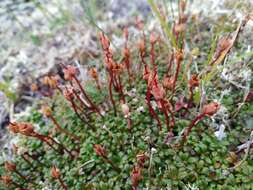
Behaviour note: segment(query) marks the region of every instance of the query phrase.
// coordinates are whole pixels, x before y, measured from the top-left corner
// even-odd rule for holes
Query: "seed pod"
[[[106,157],[107,155],[106,151],[105,150],[101,145],[97,144],[96,143],[93,147],[94,150],[97,155],[102,157]]]
[[[110,44],[109,40],[108,39],[104,34],[105,33],[100,32],[99,35],[100,41],[102,45],[102,47],[104,50],[109,48]]]
[[[141,39],[138,44],[139,51],[140,51],[142,56],[146,55],[145,54],[145,43],[144,39]]]
[[[151,31],[150,38],[150,43],[153,44],[157,42],[158,38],[153,31],[152,33]]]
[[[206,115],[211,116],[215,114],[219,109],[220,108],[220,104],[216,102],[212,102],[208,104],[203,106],[203,108],[202,113]]]
[[[19,129],[19,133],[20,133],[26,136],[33,136],[35,132],[34,133],[34,128],[32,124],[28,123],[26,123],[22,122],[24,123],[19,123],[18,125]]]
[[[0,178],[7,187],[9,187],[12,183],[12,178],[11,177],[6,175],[7,176],[1,176]]]
[[[173,88],[173,81],[174,81],[172,77],[166,76],[163,78],[163,86],[165,89],[172,90]]]
[[[155,85],[155,83],[152,87],[152,93],[156,100],[160,100],[164,98],[165,94],[165,91],[163,87],[159,85]]]
[[[6,161],[4,164],[4,168],[8,171],[11,171],[12,172],[16,170],[16,164]]]
[[[65,98],[69,101],[72,101],[74,97],[74,92],[72,87],[65,87],[67,88],[63,90],[63,94]]]
[[[199,85],[199,80],[197,75],[195,74],[193,74],[188,82],[189,87],[192,88],[200,86]]]
[[[51,169],[51,176],[56,179],[59,179],[61,174],[60,173],[59,169],[55,166],[54,165]]]
[[[64,76],[65,80],[72,80],[75,76],[77,72],[77,71],[76,67],[69,65],[67,67],[63,69]]]
[[[141,168],[137,166],[135,166],[132,171],[131,173],[131,177],[132,185],[133,189],[136,189],[137,186],[139,181],[142,179],[141,172]]]
[[[137,158],[137,162],[138,166],[143,167],[144,167],[144,164],[147,158],[148,157],[144,154],[146,153],[141,153],[136,156]]]
[[[30,87],[32,92],[34,92],[38,91],[38,85],[36,83],[32,83]]]
[[[52,111],[50,107],[45,105],[43,106],[42,106],[41,110],[44,116],[46,117],[50,117],[52,115]]]
[[[98,78],[98,74],[96,68],[91,68],[89,71],[90,76],[94,79],[97,80]]]
[[[185,31],[186,30],[186,26],[183,22],[182,24],[176,24],[174,27],[175,32],[177,33],[181,33]]]
[[[17,124],[15,123],[17,122],[12,122],[14,123],[10,123],[7,128],[12,132],[15,133],[13,134],[19,133],[19,128]]]

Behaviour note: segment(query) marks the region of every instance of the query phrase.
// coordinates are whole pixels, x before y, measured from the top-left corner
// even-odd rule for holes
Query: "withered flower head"
[[[43,84],[47,86],[48,86],[53,89],[57,87],[59,80],[59,76],[58,75],[52,76],[51,77],[47,76],[46,75],[43,79]]]
[[[0,178],[7,187],[11,185],[12,183],[12,178],[10,176],[4,175],[6,176],[1,176]]]
[[[206,115],[211,116],[215,114],[220,108],[220,104],[216,102],[212,102],[208,104],[203,106],[203,108],[202,113]]]
[[[60,174],[61,176],[59,169],[55,166],[54,165],[51,169],[51,175],[52,177],[57,179],[60,178]]]
[[[173,85],[174,81],[172,77],[166,76],[164,77],[162,83],[163,81],[163,86],[165,89],[172,90],[173,89]]]
[[[63,69],[64,76],[65,80],[72,80],[75,76],[77,72],[77,68],[73,66],[69,65],[67,66],[65,66],[67,67]]]
[[[195,74],[193,74],[188,82],[190,88],[198,87],[199,85],[199,79],[197,75]]]
[[[41,109],[42,114],[46,117],[50,117],[52,115],[52,111],[50,107],[45,105],[43,105]]]
[[[22,123],[18,123],[19,131],[19,133],[24,135],[27,136],[33,136],[35,132],[34,133],[34,128],[32,124],[23,122]]]
[[[49,76],[45,76],[42,81],[43,84],[45,85],[49,85],[50,77]]]
[[[97,69],[93,67],[93,69],[92,67],[89,71],[90,76],[94,79],[97,80],[98,78],[98,76]]]
[[[114,64],[112,69],[115,74],[119,74],[123,71],[124,67],[123,64],[116,63]]]
[[[109,58],[104,58],[105,67],[109,70],[112,70],[115,64],[115,63],[112,58],[107,59]]]
[[[106,157],[107,155],[106,151],[105,150],[101,145],[97,144],[96,143],[93,147],[94,150],[97,155],[102,157]]]
[[[16,170],[16,164],[6,161],[4,164],[4,168],[8,171],[12,171],[11,172]]]
[[[100,32],[99,34],[99,38],[103,49],[105,50],[109,48],[110,44],[110,43],[108,39],[105,35],[104,33]]]
[[[149,39],[151,44],[152,44],[156,43],[157,39],[157,38],[154,32],[151,32]]]
[[[141,153],[136,156],[137,160],[137,163],[140,167],[144,167],[144,164],[147,158],[147,157],[145,153]]]
[[[127,47],[123,48],[122,53],[122,54],[125,58],[129,58],[130,56],[130,52],[128,48]]]
[[[230,46],[232,42],[230,38],[231,37],[226,36],[224,37],[223,37],[219,40],[218,45],[218,50],[216,51],[222,51],[226,49]]]
[[[16,134],[17,133],[19,133],[19,128],[16,122],[13,122],[9,124],[7,128],[12,132]]]
[[[174,29],[175,32],[177,33],[181,33],[185,31],[186,29],[186,24],[182,23],[178,24],[175,24]]]
[[[131,176],[132,186],[136,187],[138,183],[142,178],[141,172],[141,168],[137,166],[135,166],[132,171],[131,174]]]
[[[34,92],[38,91],[38,85],[36,83],[32,83],[30,87],[31,91]]]
[[[150,43],[153,44],[157,42],[158,38],[153,31],[152,33],[151,31],[150,38]]]
[[[157,84],[158,85],[154,84],[153,83],[152,89],[152,93],[154,97],[156,100],[160,100],[164,98],[165,95],[165,91],[163,87]]]
[[[64,96],[68,101],[72,101],[74,97],[74,91],[72,87],[65,87],[67,88],[63,90],[63,94]]]
[[[177,61],[182,61],[184,56],[183,51],[182,50],[178,50],[175,54],[175,57]]]
[[[145,54],[145,43],[144,39],[141,39],[138,44],[138,47],[141,54],[143,57]]]

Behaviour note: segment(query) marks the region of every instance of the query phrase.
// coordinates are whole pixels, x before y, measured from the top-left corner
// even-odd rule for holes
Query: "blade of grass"
[[[106,32],[99,26],[98,25],[96,21],[96,19],[94,15],[95,11],[96,13],[96,8],[95,4],[96,0],[90,0],[89,2],[83,1],[85,0],[80,0],[80,3],[82,8],[84,12],[85,19],[89,22],[90,25],[94,27],[108,36]],[[117,50],[118,49],[116,45],[111,41],[110,43],[114,46],[115,50]]]
[[[176,49],[178,49],[175,37],[174,37],[170,26],[169,25],[160,13],[160,12],[157,6],[155,5],[154,0],[148,0],[148,2],[150,5],[153,11],[158,19],[160,23],[162,28],[167,36],[171,42],[172,46]]]

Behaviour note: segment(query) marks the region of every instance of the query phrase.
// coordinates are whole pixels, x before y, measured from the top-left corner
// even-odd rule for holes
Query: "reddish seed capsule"
[[[211,116],[215,114],[219,109],[220,108],[220,104],[216,102],[211,102],[213,103],[210,103],[206,105],[203,106],[203,108],[202,113],[206,115]]]
[[[42,106],[41,110],[44,116],[46,117],[50,117],[52,115],[52,111],[50,107],[45,105],[43,106]]]
[[[11,177],[6,175],[7,176],[1,176],[0,178],[7,187],[9,187],[12,183],[12,178]]]
[[[142,55],[146,54],[145,53],[145,41],[142,39],[141,39],[138,44],[138,47]]]
[[[156,43],[158,38],[157,37],[153,31],[150,35],[150,43],[152,44]]]
[[[156,100],[160,100],[164,98],[165,95],[165,91],[162,86],[157,85],[153,85],[152,89],[152,93]]]
[[[135,189],[138,183],[142,178],[141,173],[141,168],[136,166],[135,166],[132,171],[131,173],[131,177],[132,185]]]
[[[31,91],[34,92],[38,91],[38,87],[36,83],[32,83],[30,89],[31,87]]]
[[[69,101],[72,101],[74,98],[74,91],[72,87],[67,87],[67,89],[64,89],[63,92],[64,97]]]
[[[104,34],[105,33],[100,32],[99,35],[100,41],[102,45],[102,47],[104,50],[109,48],[110,44],[109,40],[108,39]]]
[[[188,83],[190,88],[198,87],[199,85],[199,80],[197,75],[195,74],[193,74],[190,79]]]
[[[24,135],[27,136],[33,136],[35,132],[34,133],[34,128],[32,124],[28,123],[26,123],[22,122],[24,123],[19,123],[18,125],[19,129],[19,133]]]
[[[59,169],[55,166],[54,165],[51,169],[51,176],[56,179],[60,178],[60,173]]]
[[[76,67],[69,65],[67,67],[63,69],[64,75],[65,80],[72,80],[75,76],[77,72],[77,71]]]
[[[165,76],[163,79],[163,86],[165,89],[172,90],[173,89],[173,85],[174,81],[172,77]]]
[[[98,78],[98,74],[96,68],[91,68],[89,71],[90,76],[94,79],[97,80]]]
[[[101,145],[97,144],[95,144],[93,148],[95,152],[98,156],[105,157],[107,156],[107,154],[105,150]]]
[[[7,171],[11,171],[11,172],[16,170],[16,165],[13,163],[6,161],[4,165],[4,167]]]
[[[144,167],[144,164],[147,158],[148,157],[144,154],[146,153],[141,153],[137,155],[137,163],[140,167]]]
[[[8,128],[11,132],[17,134],[15,133],[19,133],[19,128],[16,123],[17,122],[12,122],[14,123],[10,123],[8,126]]]
[[[183,24],[176,24],[174,27],[175,32],[177,33],[181,33],[185,31],[186,29],[186,25],[182,23]]]

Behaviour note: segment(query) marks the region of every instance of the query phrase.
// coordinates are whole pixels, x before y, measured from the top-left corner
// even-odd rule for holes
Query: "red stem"
[[[159,101],[162,107],[163,112],[164,114],[167,127],[168,129],[170,124],[169,118],[166,107],[165,106],[164,100],[161,100]]]
[[[173,93],[174,93],[176,85],[176,84],[178,77],[181,66],[181,61],[180,60],[176,60],[177,65],[176,63],[177,66],[176,69],[175,79],[174,77],[173,84]]]
[[[155,66],[155,54],[154,47],[154,43],[151,43],[151,47],[150,56],[150,60],[153,66],[154,68]]]
[[[157,122],[160,130],[162,129],[161,123],[159,118],[152,106],[150,102],[151,95],[150,88],[151,87],[147,87],[146,100],[148,107],[149,107],[149,111],[151,115],[154,119],[156,119]]]
[[[80,83],[80,82],[74,75],[74,79],[77,84],[79,87],[84,96],[92,107],[94,109],[95,109],[98,114],[102,117],[104,116],[100,113],[100,112],[98,108],[96,106],[90,99],[88,96]]]
[[[122,86],[120,75],[118,75],[118,81],[119,87],[119,91],[121,95],[121,100],[122,98],[123,103],[125,103],[125,97],[123,91],[123,84]]]
[[[67,186],[66,186],[61,178],[58,178],[59,181],[61,186],[64,190],[68,190]]]
[[[192,121],[188,127],[184,130],[183,138],[183,142],[186,142],[188,136],[194,126],[201,120],[202,120],[205,115],[205,113],[204,115],[203,113],[195,117],[195,119],[193,120]]]
[[[32,167],[34,166],[32,164],[22,153],[21,157]]]
[[[112,91],[112,78],[110,75],[109,78],[110,76],[109,81],[109,93],[110,99],[112,103],[114,110],[114,114],[116,117],[117,114],[116,109],[115,102],[113,98]]]
[[[77,141],[80,141],[80,138],[75,135],[72,133],[71,133],[60,126],[59,124],[53,116],[50,116],[50,118],[54,124],[57,129],[62,132],[69,137]]]

